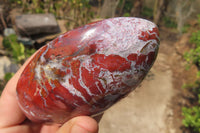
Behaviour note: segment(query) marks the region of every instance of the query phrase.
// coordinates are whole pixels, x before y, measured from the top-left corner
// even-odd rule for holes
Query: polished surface
[[[68,32],[58,37],[40,49],[39,51],[26,67],[22,74],[17,86],[17,93],[20,106],[30,120],[41,122],[49,122],[62,123],[73,117],[80,115],[94,115],[102,112],[132,91],[143,79],[155,61],[159,45],[159,35],[157,26],[151,22],[140,18],[123,17],[119,18],[112,18],[92,23]]]

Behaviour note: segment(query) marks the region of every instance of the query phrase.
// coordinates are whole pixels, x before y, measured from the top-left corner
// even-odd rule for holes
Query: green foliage
[[[152,8],[144,7],[142,12],[142,16],[146,18],[153,18],[153,9]]]
[[[197,16],[198,18],[198,22],[200,26],[200,14],[198,14]]]
[[[166,27],[171,28],[176,28],[177,26],[176,22],[169,17],[165,16],[164,18],[163,16],[163,20]]]
[[[198,100],[193,101],[194,104],[195,102],[195,106],[191,107],[183,107],[182,110],[182,115],[184,116],[183,123],[185,127],[189,127],[190,128],[194,131],[200,133],[200,82],[198,79],[196,82],[192,87],[190,84],[190,87],[194,88],[191,90],[195,91],[193,93],[196,95]],[[184,56],[185,60],[189,63],[187,64],[196,64],[199,68],[200,66],[200,31],[198,31],[193,33],[192,34],[190,40],[191,43],[195,44],[195,48],[191,49],[190,51],[185,53]],[[200,77],[200,71],[198,71],[197,74],[198,77]],[[200,23],[200,16],[198,20]]]
[[[14,34],[9,35],[11,36],[5,37],[4,36],[3,43],[4,48],[11,50],[12,48],[12,44],[11,46],[12,43],[17,41],[17,36]]]
[[[124,12],[123,17],[130,17],[130,13],[125,13]]]
[[[190,50],[190,51],[185,53],[184,56],[185,60],[189,63],[197,64],[197,66],[200,66],[200,31],[196,31],[198,32],[192,33],[191,39],[190,37],[190,42],[195,44],[195,48]]]
[[[182,87],[184,89],[194,88],[194,89],[198,88],[198,83],[194,82],[196,83],[188,83],[190,84],[186,83],[188,84],[183,84]]]
[[[23,44],[21,43],[14,42],[12,45],[12,55],[14,59],[18,62],[20,62],[24,60],[25,60],[25,48]]]
[[[191,129],[196,133],[200,133],[200,82],[198,81],[197,81],[193,84],[187,85],[187,88],[192,88],[192,92],[195,94],[197,94],[197,98],[193,100],[195,101],[193,101],[195,105],[196,106],[188,107],[183,107],[182,110],[182,114],[184,117],[183,121],[182,122],[184,126]],[[197,102],[196,100],[197,99]]]
[[[126,13],[130,13],[132,8],[133,8],[133,1],[131,0],[126,0],[126,1],[123,8],[123,12]],[[119,5],[122,5],[123,0],[120,0]]]
[[[196,44],[197,47],[200,47],[200,31],[196,31],[198,32],[193,33],[191,37],[190,42]]]
[[[14,73],[6,73],[4,77],[4,79],[7,83],[12,77],[13,75],[14,77]]]
[[[13,59],[18,63],[24,60],[25,58],[25,52],[24,54],[25,49],[23,44],[17,42],[17,36],[13,34],[9,36],[4,38],[3,41],[3,46],[9,51],[12,56]]]
[[[36,49],[32,49],[34,48],[30,49],[26,48],[25,51],[25,57],[27,58],[31,56],[32,55],[34,55],[32,54],[36,52]]]
[[[199,107],[200,103],[200,99],[198,102],[199,105],[189,108],[185,107],[182,108],[182,115],[184,116],[183,123],[184,126],[190,128],[188,127],[192,128],[195,132],[200,132],[200,105]],[[200,98],[200,93],[198,97]]]
[[[13,34],[7,37],[4,37],[3,42],[3,46],[5,47],[16,63],[23,63],[24,60],[35,52],[35,49],[30,49],[32,50],[26,49],[25,48],[23,44],[18,42],[17,40],[17,36]]]
[[[182,29],[182,33],[187,33],[188,29],[192,26],[188,24],[187,24],[185,25],[184,25]]]

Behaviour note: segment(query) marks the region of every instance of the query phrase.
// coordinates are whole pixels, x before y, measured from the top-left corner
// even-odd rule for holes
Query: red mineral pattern
[[[89,24],[79,28],[72,30],[61,35],[41,48],[25,68],[17,84],[17,95],[20,107],[28,118],[33,121],[39,122],[62,123],[76,116],[85,115],[94,116],[104,111],[136,88],[141,82],[152,66],[156,58],[159,46],[159,35],[157,26],[153,23],[144,19],[129,17],[121,17],[115,18],[107,19]]]

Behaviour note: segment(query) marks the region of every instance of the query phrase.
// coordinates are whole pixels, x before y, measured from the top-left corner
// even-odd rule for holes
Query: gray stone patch
[[[0,80],[3,80],[6,73],[13,72],[13,73],[17,72],[17,71],[19,68],[17,64],[12,63],[10,59],[9,58],[5,56],[1,56],[0,59]]]
[[[15,21],[16,27],[18,32],[22,35],[31,36],[29,35],[44,34],[52,34],[60,32],[60,29],[57,23],[55,16],[52,14],[24,14],[22,15],[16,16]]]

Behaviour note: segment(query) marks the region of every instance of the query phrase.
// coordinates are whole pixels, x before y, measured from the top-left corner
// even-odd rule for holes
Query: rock
[[[31,36],[31,35],[42,34],[52,34],[60,32],[60,29],[56,21],[56,19],[54,15],[50,14],[25,14],[17,16],[16,15],[15,22],[16,26],[16,30],[22,35]]]
[[[17,85],[17,94],[20,106],[28,118],[33,121],[40,122],[46,122],[63,123],[75,116],[86,115],[94,116],[102,112],[111,106],[119,100],[135,89],[144,78],[154,62],[158,51],[159,39],[158,29],[156,25],[149,21],[138,18],[129,17],[125,18],[115,18],[107,19],[89,24],[78,28],[61,35],[41,48],[27,65],[22,73]]]
[[[23,43],[25,45],[29,46],[33,46],[35,42],[35,40],[30,39],[32,38],[18,36],[18,38],[17,38],[19,42]]]
[[[16,34],[14,30],[15,29],[10,28],[6,28],[5,30],[4,28],[4,36],[8,36],[12,34]]]
[[[66,24],[66,20],[57,20],[59,27],[60,27],[61,33],[50,35],[42,37],[35,39],[36,45],[39,44],[43,44],[54,39],[59,35],[63,33],[67,32],[67,30],[65,26]]]
[[[0,80],[3,80],[6,73],[11,72],[15,73],[19,68],[16,64],[12,63],[10,59],[6,56],[1,56],[0,59]]]

